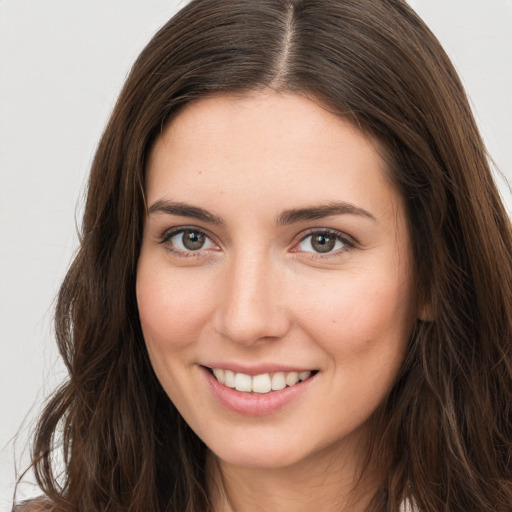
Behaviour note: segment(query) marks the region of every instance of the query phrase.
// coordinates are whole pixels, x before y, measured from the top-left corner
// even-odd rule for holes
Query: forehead
[[[381,206],[385,209],[392,202],[400,201],[398,193],[388,179],[388,169],[381,150],[373,139],[365,136],[348,121],[330,112],[317,103],[301,95],[269,93],[252,93],[244,97],[227,95],[212,96],[187,105],[166,127],[152,148],[147,168],[146,193],[150,202],[169,195],[173,199],[206,201],[224,207],[225,193],[233,200],[234,195],[249,194],[250,203],[259,199],[271,206],[293,199],[302,202],[350,200],[364,208]]]
[[[183,106],[162,131],[160,138],[179,138],[191,140],[207,135],[208,139],[213,142],[215,137],[229,136],[236,143],[248,141],[252,147],[255,142],[263,142],[266,146],[271,140],[281,144],[285,138],[292,142],[301,142],[306,136],[310,143],[308,147],[319,142],[324,145],[336,139],[340,126],[360,136],[360,143],[380,153],[384,152],[377,139],[368,134],[364,134],[346,117],[336,114],[320,101],[297,94],[268,91],[256,91],[240,94],[213,94]],[[252,134],[246,129],[251,128]]]

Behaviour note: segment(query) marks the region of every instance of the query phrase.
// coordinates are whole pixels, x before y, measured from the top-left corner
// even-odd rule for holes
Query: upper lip
[[[243,373],[251,376],[269,373],[283,372],[286,373],[293,372],[314,371],[314,369],[310,367],[301,365],[295,365],[274,363],[270,363],[248,364],[232,362],[214,362],[201,365],[211,369],[216,369],[230,370],[236,373]]]

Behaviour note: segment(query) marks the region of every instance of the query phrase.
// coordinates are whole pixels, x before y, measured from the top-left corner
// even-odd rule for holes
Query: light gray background
[[[51,326],[55,293],[77,246],[76,224],[80,222],[82,199],[87,172],[98,140],[130,65],[154,32],[186,1],[167,0],[0,0],[0,511],[10,511],[15,461],[20,469],[27,464],[27,431],[44,398],[65,375],[55,350]],[[410,0],[411,4],[441,40],[461,74],[489,149],[500,169],[512,182],[512,0]],[[501,178],[499,184],[509,211],[512,207],[512,196]],[[35,488],[23,487],[25,495],[37,495]],[[12,438],[19,432],[17,442]]]

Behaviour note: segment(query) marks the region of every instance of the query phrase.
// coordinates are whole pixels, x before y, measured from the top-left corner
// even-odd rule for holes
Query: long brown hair
[[[33,464],[40,487],[59,511],[174,511],[203,512],[211,510],[206,489],[205,461],[207,448],[188,427],[160,386],[149,363],[139,323],[135,292],[136,268],[145,213],[144,188],[146,158],[157,135],[182,106],[216,92],[242,93],[264,88],[292,92],[314,98],[379,141],[386,151],[391,178],[405,198],[414,252],[419,300],[428,305],[430,318],[418,322],[401,372],[386,401],[375,415],[375,434],[371,453],[388,475],[370,508],[375,511],[396,511],[403,498],[413,499],[422,512],[512,511],[512,360],[512,233],[491,175],[487,155],[456,72],[434,36],[403,0],[194,0],[173,17],[154,37],[133,66],[101,140],[92,166],[79,251],[61,287],[56,314],[56,334],[70,378],[50,399],[38,424],[33,451]],[[65,472],[56,475],[55,450],[62,450]]]

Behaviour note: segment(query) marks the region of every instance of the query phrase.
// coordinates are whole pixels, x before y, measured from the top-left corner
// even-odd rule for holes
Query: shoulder
[[[36,498],[13,505],[12,512],[57,512],[50,501],[44,498]]]

